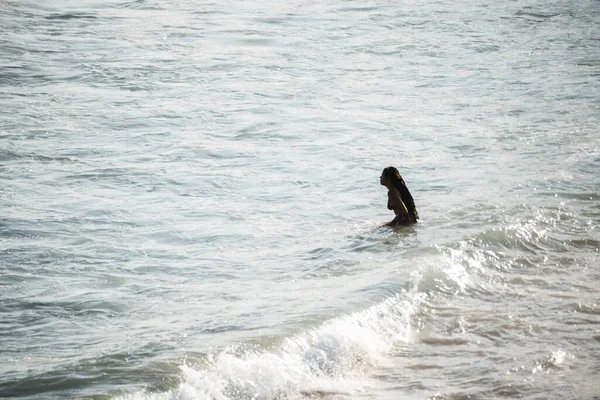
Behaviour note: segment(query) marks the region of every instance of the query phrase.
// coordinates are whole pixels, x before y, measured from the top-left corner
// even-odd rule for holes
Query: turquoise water
[[[597,399],[600,341],[599,249],[600,245],[600,5],[597,1],[389,2],[199,2],[165,1],[0,2],[0,313],[0,396],[31,399],[481,399]],[[379,226],[392,219],[378,175],[388,164],[398,167],[411,190],[422,220],[417,226],[391,230]]]

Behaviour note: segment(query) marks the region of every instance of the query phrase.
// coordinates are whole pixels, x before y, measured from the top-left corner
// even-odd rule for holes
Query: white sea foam
[[[181,382],[177,388],[168,393],[153,393],[141,392],[120,397],[119,400],[157,400],[176,399],[180,400],[213,399],[217,400],[236,399],[274,399],[283,396],[290,398],[318,393],[354,393],[371,386],[370,374],[379,366],[385,365],[388,352],[395,342],[409,340],[410,320],[415,303],[395,295],[363,311],[329,321],[317,328],[289,338],[278,348],[265,351],[246,351],[240,355],[228,350],[212,357],[205,368],[183,365]]]
[[[439,291],[450,292],[454,293],[462,291],[467,287],[472,284],[472,278],[467,267],[475,261],[471,256],[460,250],[445,249],[445,254],[432,258],[421,268],[413,272],[412,283],[413,281],[413,291],[416,293],[427,293]]]

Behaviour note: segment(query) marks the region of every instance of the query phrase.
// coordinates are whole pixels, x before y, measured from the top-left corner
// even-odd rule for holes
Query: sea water
[[[0,0],[0,397],[35,399],[189,400],[194,399],[600,399],[600,132],[600,2],[593,0],[444,1],[267,1],[118,0],[50,1]],[[394,216],[386,207],[386,189],[378,184],[382,168],[392,165],[400,170],[415,200],[422,222],[395,230],[380,227]]]

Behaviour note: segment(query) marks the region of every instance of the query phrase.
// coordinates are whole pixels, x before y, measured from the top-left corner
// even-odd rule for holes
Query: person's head
[[[389,188],[393,187],[397,189],[401,196],[402,201],[406,205],[408,212],[412,215],[415,220],[419,219],[415,204],[413,198],[406,185],[402,177],[397,169],[392,166],[383,169],[380,179],[380,183],[385,186]]]
[[[389,186],[396,187],[393,183],[399,181],[397,180],[403,181],[399,172],[395,167],[391,166],[390,167],[384,168],[380,177],[380,184],[387,187],[391,187]]]

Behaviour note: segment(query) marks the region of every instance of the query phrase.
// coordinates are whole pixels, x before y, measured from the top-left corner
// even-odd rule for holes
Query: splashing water
[[[359,391],[369,386],[369,372],[385,364],[388,351],[395,342],[410,340],[410,317],[413,313],[416,301],[401,300],[400,296],[393,296],[363,311],[327,322],[313,330],[299,334],[284,341],[279,348],[268,351],[242,351],[240,355],[235,349],[228,349],[217,355],[209,357],[205,367],[201,368],[188,365],[181,366],[182,376],[180,386],[172,392],[155,394],[143,392],[118,397],[118,400],[217,399],[273,399],[282,397],[291,398],[317,393],[349,393]]]

